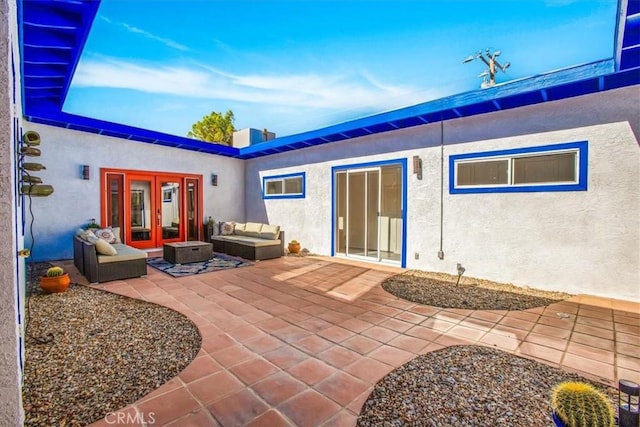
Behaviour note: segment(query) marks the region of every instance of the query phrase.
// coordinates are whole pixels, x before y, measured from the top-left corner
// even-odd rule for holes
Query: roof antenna
[[[506,72],[506,70],[510,65],[509,61],[502,65],[496,59],[502,52],[498,50],[491,53],[488,47],[485,52],[479,51],[477,53],[466,58],[462,63],[467,63],[477,59],[481,60],[489,67],[477,76],[483,78],[483,82],[481,84],[481,88],[486,88],[494,86],[496,84],[495,80],[495,76],[497,69],[501,70],[502,72]]]

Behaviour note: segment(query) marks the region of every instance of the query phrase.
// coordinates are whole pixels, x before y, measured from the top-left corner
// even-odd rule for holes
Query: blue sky
[[[613,57],[617,0],[394,0],[254,1],[235,0],[102,0],[63,111],[186,137],[193,123],[212,111],[234,111],[236,128],[266,128],[282,137],[479,88],[482,79],[477,77],[486,67],[478,60],[463,65],[463,59],[483,49],[501,50],[499,61],[512,64],[505,73],[498,72],[497,83]]]

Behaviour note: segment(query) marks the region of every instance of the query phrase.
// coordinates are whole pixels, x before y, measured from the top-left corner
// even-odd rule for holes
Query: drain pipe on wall
[[[444,188],[444,122],[441,116],[441,129],[440,142],[441,154],[441,177],[440,200],[440,248],[438,252],[438,258],[443,261],[444,257],[443,244],[443,210]]]

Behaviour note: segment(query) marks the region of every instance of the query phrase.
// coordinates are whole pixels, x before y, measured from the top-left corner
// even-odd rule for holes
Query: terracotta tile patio
[[[203,339],[202,348],[195,360],[178,376],[122,411],[156,419],[153,426],[354,426],[360,409],[376,382],[389,372],[415,356],[455,344],[475,344],[491,346],[552,365],[615,386],[620,377],[640,382],[640,304],[588,296],[578,296],[551,306],[516,312],[443,309],[408,303],[385,292],[380,286],[381,280],[402,270],[393,267],[320,257],[284,258],[259,262],[253,266],[175,279],[149,266],[147,277],[107,283],[98,286],[108,291],[168,306],[188,316],[200,329]],[[92,426],[108,426],[107,421],[98,421]],[[68,270],[75,272],[72,265],[65,265]]]

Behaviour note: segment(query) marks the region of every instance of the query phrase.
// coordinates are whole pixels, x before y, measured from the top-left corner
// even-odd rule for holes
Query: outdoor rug
[[[244,259],[220,253],[214,253],[213,258],[207,261],[181,264],[172,264],[160,257],[148,258],[146,263],[155,268],[175,277],[180,277],[210,272],[253,265],[254,264]]]

